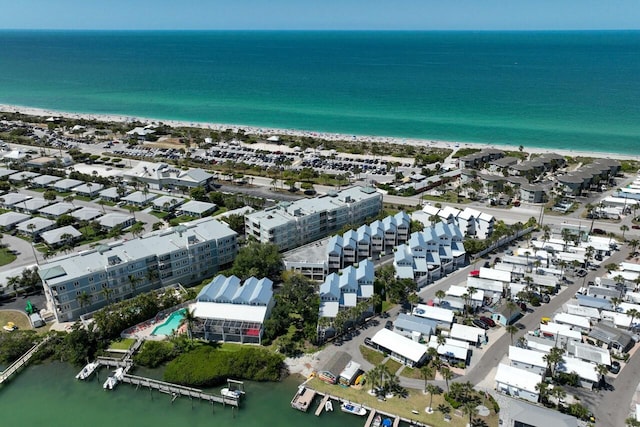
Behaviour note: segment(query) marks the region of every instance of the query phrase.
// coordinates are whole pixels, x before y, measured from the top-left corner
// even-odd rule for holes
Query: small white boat
[[[349,402],[345,402],[341,404],[341,410],[344,412],[350,413],[356,415],[362,416],[366,415],[367,411],[365,408],[360,405],[354,404]]]
[[[113,375],[109,376],[103,385],[104,390],[113,390],[123,378],[124,376],[124,368],[119,368],[115,371],[114,371]]]
[[[223,397],[225,397],[233,399],[240,399],[240,398],[244,393],[243,391],[237,390],[232,390],[226,387],[221,389],[221,393]]]
[[[331,400],[327,400],[327,402],[325,404],[325,411],[333,411],[333,405]]]
[[[372,427],[380,427],[382,422],[382,418],[381,415],[377,414],[374,418],[372,423],[371,426]]]
[[[84,380],[90,377],[95,371],[99,366],[99,363],[95,362],[90,362],[92,363],[89,363],[77,374],[75,378],[77,379]]]

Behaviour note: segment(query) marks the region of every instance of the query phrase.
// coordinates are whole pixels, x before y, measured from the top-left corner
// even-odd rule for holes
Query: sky
[[[640,29],[640,0],[370,0],[101,0],[0,0],[0,29],[82,29],[105,30],[110,29],[151,30],[155,29],[210,30],[400,30],[577,30],[600,29]]]

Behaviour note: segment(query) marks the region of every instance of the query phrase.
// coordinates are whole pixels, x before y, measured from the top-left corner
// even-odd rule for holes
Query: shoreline
[[[127,123],[136,121],[148,124],[157,123],[163,123],[173,127],[189,127],[222,131],[227,129],[242,130],[246,133],[266,137],[277,135],[315,138],[319,140],[334,141],[368,142],[389,143],[401,145],[407,144],[422,147],[451,149],[455,151],[461,148],[476,148],[480,149],[491,148],[506,151],[518,151],[519,146],[502,144],[494,144],[478,142],[451,141],[370,135],[352,135],[328,132],[253,126],[237,124],[230,124],[199,122],[182,120],[161,119],[114,114],[94,113],[78,113],[41,108],[7,104],[0,104],[0,111],[10,113],[19,113],[31,116],[57,116],[72,119],[93,120],[107,122]],[[580,151],[564,149],[543,148],[523,145],[523,151],[532,154],[556,153],[564,156],[575,157],[609,158],[621,160],[640,160],[640,155],[614,153],[590,151]]]

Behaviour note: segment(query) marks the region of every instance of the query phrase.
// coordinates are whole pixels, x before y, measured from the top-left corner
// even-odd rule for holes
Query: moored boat
[[[104,390],[113,390],[123,378],[124,374],[124,369],[122,368],[118,368],[118,369],[114,371],[113,375],[109,376],[103,385]]]
[[[333,405],[331,400],[327,400],[327,402],[325,404],[325,410],[328,411],[333,411]]]
[[[341,410],[344,412],[350,413],[356,415],[362,416],[366,415],[367,411],[365,408],[360,405],[354,404],[349,402],[345,402],[341,404]]]
[[[90,377],[95,371],[99,366],[99,363],[95,362],[90,362],[92,363],[89,363],[77,374],[75,378],[77,379],[84,380]]]
[[[240,399],[240,397],[245,393],[239,390],[233,390],[226,387],[221,389],[221,395],[228,398],[235,399]]]
[[[372,427],[380,427],[382,422],[382,418],[378,413],[374,418],[372,423],[371,426]]]

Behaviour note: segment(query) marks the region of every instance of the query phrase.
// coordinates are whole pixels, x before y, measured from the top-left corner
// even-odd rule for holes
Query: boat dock
[[[312,389],[308,388],[303,385],[299,386],[296,394],[293,398],[291,402],[291,406],[295,409],[297,409],[303,412],[307,411],[313,400],[316,395],[316,391]]]
[[[26,365],[34,354],[51,338],[48,336],[44,339],[36,344],[23,355],[0,374],[0,385],[6,381],[15,373],[22,367]]]
[[[157,390],[161,392],[172,396],[172,402],[178,397],[182,396],[202,400],[213,403],[220,403],[224,405],[229,405],[233,407],[238,407],[239,403],[237,399],[227,397],[208,394],[199,389],[183,386],[139,376],[124,374],[122,382],[134,385],[138,388],[143,387],[153,390]]]
[[[324,396],[320,403],[315,412],[315,416],[320,416],[322,412],[325,408],[325,406],[328,401],[330,397],[328,394]]]
[[[346,399],[314,390],[306,386],[306,383],[298,387],[298,391],[291,402],[293,408],[306,412],[313,399],[317,395],[323,396],[322,400],[315,413],[316,417],[320,415],[325,407],[326,402],[330,399],[334,400],[340,403],[354,403]],[[401,422],[418,427],[430,427],[429,425],[409,418],[392,414],[373,408],[368,407],[365,405],[360,405],[369,412],[369,414],[365,423],[364,427],[370,427],[376,415],[380,415],[384,418],[393,419],[393,427],[398,427]]]
[[[366,422],[365,423],[365,427],[370,427],[374,419],[376,414],[376,410],[374,409],[373,408],[370,412]]]

